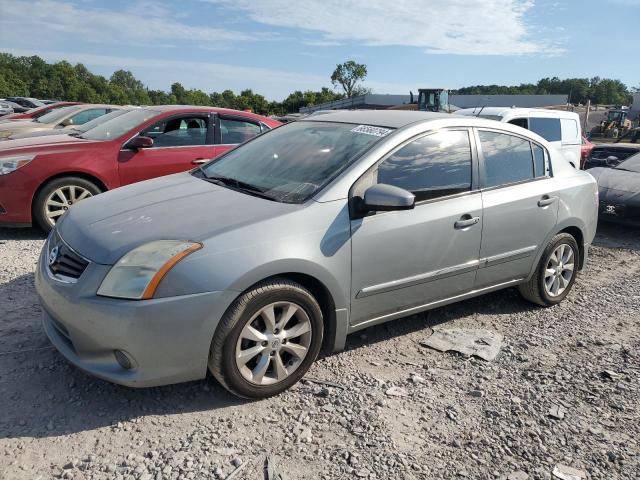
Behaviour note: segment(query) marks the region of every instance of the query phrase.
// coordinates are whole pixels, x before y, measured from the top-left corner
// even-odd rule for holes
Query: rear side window
[[[580,144],[581,140],[578,134],[578,126],[576,120],[572,119],[561,119],[561,135],[563,143],[574,144]]]
[[[543,148],[538,145],[531,143],[532,146],[534,162],[535,177],[542,177],[547,175],[546,163],[545,158],[545,152]]]
[[[539,118],[533,117],[529,119],[529,129],[542,137],[548,141],[561,141],[561,128],[560,119],[556,118]]]
[[[484,173],[483,186],[487,188],[529,180],[534,178],[534,167],[530,142],[519,137],[507,134],[479,130],[479,134],[481,147],[484,160]]]
[[[244,142],[261,133],[261,127],[257,124],[242,120],[232,119],[220,118],[221,144],[239,144]]]
[[[379,164],[377,169],[378,183],[393,185],[412,192],[416,197],[416,202],[464,192],[471,190],[472,162],[469,134],[466,130],[451,130],[438,132],[418,139],[404,146]]]

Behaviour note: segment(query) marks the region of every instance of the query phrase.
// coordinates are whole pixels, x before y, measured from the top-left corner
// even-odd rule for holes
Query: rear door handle
[[[454,223],[454,227],[457,229],[463,229],[469,227],[478,223],[480,219],[480,217],[470,217],[469,215],[465,215],[459,220]]]
[[[210,159],[202,158],[193,159],[191,163],[194,165],[200,165],[208,162],[209,160]]]
[[[544,195],[538,202],[537,204],[539,207],[543,207],[548,206],[555,202],[557,199],[557,197],[553,196]]]

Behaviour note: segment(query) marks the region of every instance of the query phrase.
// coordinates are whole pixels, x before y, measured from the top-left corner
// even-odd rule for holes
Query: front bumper
[[[44,330],[52,343],[72,364],[92,375],[116,383],[133,387],[149,387],[205,378],[210,344],[220,318],[238,293],[232,292],[211,292],[139,301],[98,297],[95,293],[110,267],[91,263],[76,282],[65,282],[53,277],[47,265],[46,244],[36,270],[36,288],[42,305]],[[117,350],[126,353],[134,366],[129,369],[120,366],[113,352]]]
[[[34,181],[20,169],[5,175],[0,175],[0,227],[5,226],[23,226],[30,225],[32,221],[31,212],[31,208],[32,200],[35,188]]]

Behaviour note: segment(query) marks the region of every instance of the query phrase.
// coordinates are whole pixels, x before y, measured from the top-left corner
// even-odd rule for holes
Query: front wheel
[[[100,188],[93,183],[83,178],[77,177],[61,177],[53,180],[46,184],[38,193],[34,201],[33,210],[33,217],[36,223],[46,232],[51,230],[60,216],[64,214],[72,205],[78,202],[97,194],[101,193]]]
[[[209,358],[209,369],[216,379],[228,390],[238,396],[249,398],[263,398],[275,395],[291,387],[305,374],[319,353],[323,335],[323,321],[321,309],[313,295],[300,284],[284,279],[274,279],[260,284],[241,295],[231,306],[222,318],[212,341]]]
[[[535,272],[529,281],[519,286],[520,292],[525,299],[542,306],[552,306],[561,302],[569,293],[576,279],[579,263],[579,251],[577,243],[574,237],[566,233],[562,233],[555,236],[546,247]]]

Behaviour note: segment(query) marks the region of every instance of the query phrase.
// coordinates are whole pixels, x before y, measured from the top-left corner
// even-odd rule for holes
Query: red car
[[[580,168],[583,169],[586,161],[589,157],[591,153],[595,146],[592,142],[590,142],[583,134],[582,138],[581,149],[581,153]]]
[[[74,203],[90,196],[124,185],[164,175],[185,171],[218,156],[254,136],[281,124],[276,121],[253,113],[210,107],[168,106],[154,106],[134,109],[81,134],[38,137],[0,142],[0,226],[27,226],[35,222],[46,231],[51,229],[57,219]]]
[[[57,102],[55,103],[49,104],[39,107],[31,109],[23,113],[15,113],[4,116],[0,119],[0,121],[7,121],[24,120],[35,119],[55,109],[67,106],[72,105],[80,104],[82,102]]]

